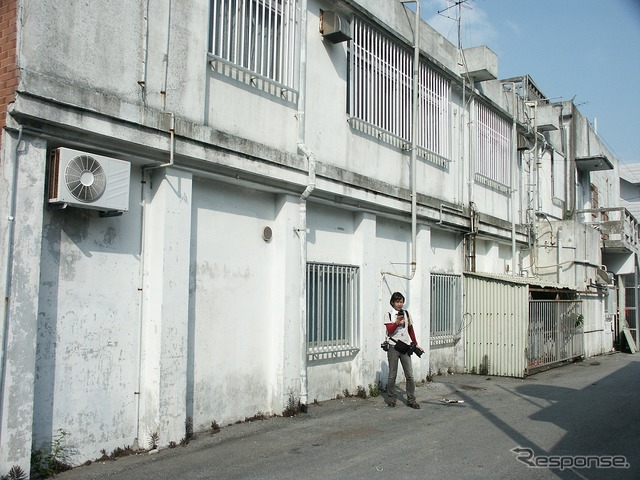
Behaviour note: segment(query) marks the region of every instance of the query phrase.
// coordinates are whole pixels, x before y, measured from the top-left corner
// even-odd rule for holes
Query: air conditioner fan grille
[[[65,183],[70,193],[78,200],[85,203],[93,202],[100,198],[106,189],[106,175],[99,161],[88,155],[78,155],[71,159],[67,165],[65,171]]]

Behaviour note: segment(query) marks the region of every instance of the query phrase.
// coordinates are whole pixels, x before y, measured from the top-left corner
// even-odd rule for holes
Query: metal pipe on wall
[[[412,122],[412,132],[410,162],[411,204],[411,259],[410,263],[411,273],[408,275],[402,275],[387,271],[382,271],[382,276],[389,275],[409,280],[414,278],[417,268],[417,204],[417,189],[416,166],[418,127],[418,102],[419,98],[418,91],[418,87],[420,60],[420,53],[419,49],[420,37],[420,2],[415,0],[400,2],[404,4],[411,3],[416,3],[414,34],[414,52],[412,78],[412,110],[411,114]]]
[[[300,399],[301,411],[306,412],[308,401],[308,381],[307,342],[308,331],[307,322],[307,284],[306,280],[307,258],[307,200],[315,188],[316,161],[315,154],[305,145],[306,127],[305,109],[306,105],[306,79],[307,57],[307,0],[302,0],[300,10],[301,14],[300,21],[300,58],[298,108],[297,116],[298,120],[298,150],[306,156],[308,163],[308,177],[307,186],[300,197],[299,214],[299,226],[296,232],[300,240],[300,285],[299,294],[300,315],[299,319],[300,351],[299,361]]]
[[[13,164],[12,181],[10,193],[11,197],[11,201],[9,210],[7,230],[7,250],[5,268],[4,302],[2,323],[3,325],[3,333],[1,345],[2,351],[0,357],[0,412],[3,412],[5,393],[5,385],[8,341],[9,327],[10,323],[9,318],[13,269],[16,213],[19,164],[19,156],[18,152],[20,143],[22,138],[22,125],[18,129],[18,133],[13,154]],[[4,444],[2,436],[3,428],[0,427],[0,442]]]
[[[516,202],[516,187],[515,189],[517,178],[516,173],[517,167],[517,117],[517,97],[515,92],[516,88],[515,82],[511,82],[512,94],[512,130],[511,134],[512,146],[512,157],[511,180],[511,227],[511,241],[512,253],[511,274],[516,275],[517,262],[516,259],[517,252],[516,247],[516,217],[517,213]]]

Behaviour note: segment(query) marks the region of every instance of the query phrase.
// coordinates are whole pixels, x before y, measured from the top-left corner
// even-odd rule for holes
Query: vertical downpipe
[[[526,102],[525,105],[529,109],[533,108],[534,112],[533,124],[534,142],[533,148],[527,151],[530,163],[529,176],[529,180],[531,187],[531,199],[531,229],[533,233],[531,254],[532,258],[531,264],[532,268],[532,273],[536,275],[534,267],[537,261],[537,257],[536,246],[538,241],[537,228],[538,196],[538,144],[537,121],[537,102]]]
[[[5,384],[7,361],[8,338],[10,322],[10,307],[12,284],[14,254],[16,213],[18,189],[19,161],[19,155],[18,151],[22,138],[23,127],[20,124],[13,154],[13,167],[11,189],[10,191],[11,199],[7,221],[7,250],[5,267],[6,269],[5,278],[3,314],[2,350],[0,357],[0,412],[4,412]],[[4,440],[2,436],[3,429],[0,426],[0,440]]]
[[[306,279],[307,261],[307,200],[315,188],[315,176],[316,162],[315,157],[312,152],[307,149],[305,145],[301,143],[297,147],[306,155],[308,162],[308,184],[300,198],[298,236],[300,240],[300,333],[300,381],[301,385],[300,398],[300,404],[302,412],[306,413],[308,401],[307,348],[307,283]]]
[[[417,267],[417,192],[416,165],[417,148],[418,126],[418,87],[420,56],[419,48],[420,38],[420,1],[411,0],[403,3],[416,3],[414,34],[414,53],[412,77],[412,133],[411,144],[410,167],[411,201],[411,271],[410,275],[400,275],[387,271],[381,271],[382,276],[389,275],[409,280],[412,280],[415,275]]]
[[[516,89],[515,82],[511,82],[512,90],[513,113],[512,134],[512,155],[513,157],[511,173],[511,203],[512,207],[511,216],[512,267],[511,275],[516,275],[517,262],[516,259],[516,221],[517,210],[516,205],[516,187],[517,177],[516,173],[517,161],[517,116],[516,99],[517,101],[515,90]]]
[[[135,401],[136,407],[136,419],[135,423],[136,435],[133,446],[134,450],[140,449],[141,415],[141,394],[143,379],[143,366],[144,346],[143,342],[144,332],[145,304],[145,293],[144,284],[145,280],[146,232],[146,221],[148,204],[147,200],[146,181],[147,172],[155,169],[173,167],[175,159],[175,114],[170,112],[169,139],[169,161],[158,165],[150,165],[141,167],[141,182],[140,203],[141,211],[139,248],[140,256],[140,261],[138,279],[138,285],[140,306],[139,310],[138,353],[137,363]],[[149,43],[149,0],[143,0],[143,28],[144,32],[143,47],[143,77],[139,83],[143,90],[143,108],[146,104],[146,84],[148,71]],[[165,62],[165,71],[163,91],[163,105],[166,105],[166,87],[168,80],[168,72],[171,24],[171,2],[170,0],[167,24],[167,38]],[[149,174],[149,183],[151,187],[151,175]],[[144,108],[142,110],[144,116]]]
[[[307,348],[307,307],[306,303],[307,291],[306,275],[307,263],[307,200],[315,188],[315,182],[316,160],[314,155],[305,144],[306,116],[306,79],[307,57],[307,0],[302,0],[300,8],[300,59],[298,109],[297,115],[298,119],[298,149],[306,156],[308,163],[308,180],[307,185],[300,198],[299,211],[299,226],[297,233],[300,240],[300,296],[299,300],[300,310],[299,324],[300,338],[300,359],[300,407],[302,412],[306,412],[308,403]]]
[[[141,217],[141,223],[139,245],[139,251],[140,259],[139,263],[138,284],[139,297],[140,305],[139,309],[138,342],[136,383],[136,389],[134,393],[136,406],[136,419],[135,426],[136,434],[132,448],[137,451],[141,448],[140,439],[141,399],[142,377],[144,325],[145,309],[145,293],[144,284],[145,276],[144,272],[145,270],[146,216],[147,211],[146,192],[145,169],[141,167],[141,188],[140,195]]]
[[[412,86],[412,123],[411,168],[411,217],[412,239],[411,262],[411,277],[415,275],[417,264],[416,258],[417,254],[417,195],[416,162],[417,148],[418,126],[418,103],[419,99],[418,92],[418,84],[420,60],[419,46],[420,42],[420,1],[416,1],[415,23],[414,34],[414,54]]]
[[[562,226],[558,226],[556,234],[557,254],[556,262],[557,266],[557,283],[560,284],[561,282],[561,276],[562,270],[561,266],[562,262],[562,233],[563,229]]]

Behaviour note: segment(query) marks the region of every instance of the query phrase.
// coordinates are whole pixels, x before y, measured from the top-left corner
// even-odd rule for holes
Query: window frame
[[[476,143],[474,164],[475,168],[475,180],[501,191],[507,192],[511,189],[512,149],[512,121],[508,120],[480,101],[475,103],[476,130],[475,135]]]
[[[353,37],[348,51],[349,61],[347,114],[352,127],[402,149],[409,149],[412,139],[412,114],[413,50],[355,15],[352,22]],[[418,72],[418,132],[416,140],[418,156],[442,167],[451,161],[451,118],[450,114],[451,92],[451,82],[425,62],[420,61]]]
[[[452,343],[457,339],[460,334],[462,303],[462,279],[461,275],[437,273],[430,273],[430,343],[433,345]]]
[[[293,101],[297,101],[298,66],[296,61],[300,33],[298,26],[298,0],[211,0],[211,27],[208,57],[213,68],[217,72],[243,82],[277,96]]]
[[[565,185],[565,157],[554,150],[551,150],[551,155],[550,159],[551,163],[551,172],[552,198],[561,202],[566,202],[565,193],[566,190]]]
[[[318,357],[324,354],[353,354],[359,350],[360,284],[360,268],[352,265],[312,262],[308,262],[306,269],[306,290],[307,354]]]

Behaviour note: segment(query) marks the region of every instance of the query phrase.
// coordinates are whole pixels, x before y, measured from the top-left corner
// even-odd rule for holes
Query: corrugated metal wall
[[[464,283],[464,300],[463,304],[465,323],[464,337],[465,341],[465,371],[472,373],[500,376],[524,377],[527,366],[526,352],[528,339],[528,314],[529,310],[528,285],[495,279],[465,274]]]

